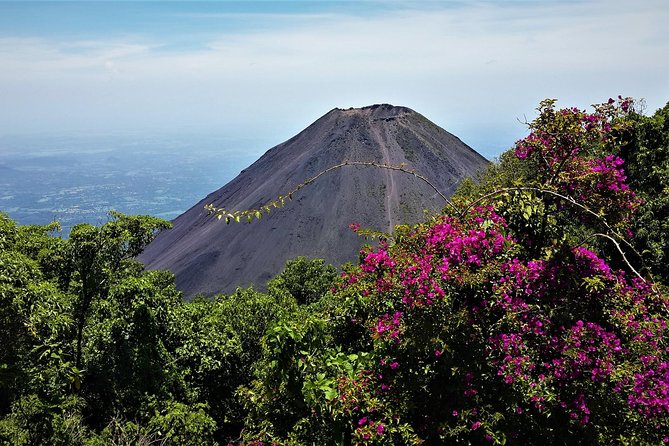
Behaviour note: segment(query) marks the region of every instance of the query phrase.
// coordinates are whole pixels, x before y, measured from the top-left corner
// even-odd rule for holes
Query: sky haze
[[[645,99],[650,113],[669,101],[669,4],[666,0],[478,1],[308,1],[110,2],[96,1],[0,2],[0,135],[137,132],[218,134],[233,138],[253,135],[278,145],[332,108],[387,103],[408,106],[453,133],[487,157],[498,155],[526,132],[522,121],[531,119],[540,99],[557,97],[559,105],[585,107],[619,94]]]

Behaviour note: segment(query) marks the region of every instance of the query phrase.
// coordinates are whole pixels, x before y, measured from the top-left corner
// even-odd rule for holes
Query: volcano
[[[445,206],[443,198],[424,182],[403,172],[374,167],[346,166],[329,172],[299,191],[286,205],[251,223],[226,223],[210,216],[204,206],[209,204],[231,210],[255,209],[292,190],[299,184],[332,166],[345,162],[369,162],[397,166],[402,164],[427,178],[445,195],[450,196],[459,182],[466,177],[473,176],[486,167],[488,161],[456,137],[409,108],[384,104],[359,108],[333,109],[291,139],[268,150],[265,154],[226,185],[209,195],[173,221],[173,228],[158,235],[140,257],[148,269],[166,269],[175,273],[177,286],[187,298],[197,294],[230,293],[238,287],[254,286],[263,290],[266,281],[281,271],[287,260],[299,256],[322,258],[336,266],[356,259],[364,240],[348,228],[352,222],[376,231],[392,231],[394,225],[415,223],[423,219],[425,211],[437,212]]]

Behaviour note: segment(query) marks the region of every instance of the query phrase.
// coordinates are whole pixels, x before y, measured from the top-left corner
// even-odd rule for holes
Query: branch
[[[459,217],[462,218],[467,211],[482,201],[507,192],[516,191],[531,191],[543,194],[553,195],[581,209],[595,217],[602,222],[607,229],[612,233],[616,235],[631,248],[634,249],[624,238],[614,231],[603,217],[591,210],[571,197],[549,190],[536,187],[526,187],[520,186],[518,187],[512,187],[499,189],[483,196],[472,202],[461,212]]]
[[[217,208],[210,204],[206,205],[205,209],[219,219],[225,218],[227,224],[232,221],[239,222],[243,218],[250,222],[255,218],[260,219],[263,213],[269,214],[272,208],[280,208],[285,206],[286,200],[292,200],[293,195],[306,186],[314,182],[322,176],[332,171],[348,166],[354,166],[373,167],[397,171],[413,176],[429,185],[454,211],[458,210],[438,188],[424,176],[406,168],[402,165],[396,166],[364,161],[346,161],[330,167],[307,179],[285,195],[279,195],[277,199],[266,203],[257,208],[238,211],[231,211],[224,208]]]
[[[611,241],[615,246],[621,255],[624,262],[636,276],[640,278],[646,284],[646,279],[631,265],[622,249],[621,248],[619,243],[612,237],[606,234],[600,233],[596,233],[592,235],[602,237],[603,237]]]
[[[623,243],[636,254],[643,264],[644,262],[642,256],[627,239],[614,230],[603,217],[577,201],[571,197],[549,190],[536,187],[512,187],[508,188],[503,188],[490,193],[483,196],[469,204],[460,214],[460,219],[470,209],[480,202],[506,192],[515,191],[531,191],[543,194],[552,195],[561,199],[572,205],[577,207],[596,218],[603,224],[610,234],[616,235],[618,241],[609,235],[599,233],[594,235],[605,237],[612,241],[623,257],[624,261],[634,273],[636,275],[646,282],[643,278],[631,265],[627,259],[618,242],[619,241]]]

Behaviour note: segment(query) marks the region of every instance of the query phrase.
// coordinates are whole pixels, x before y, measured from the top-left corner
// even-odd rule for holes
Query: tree
[[[287,262],[283,271],[267,283],[268,290],[271,294],[288,293],[300,304],[308,304],[316,301],[332,288],[337,277],[337,269],[331,265],[325,264],[324,259],[316,259],[310,260],[301,256]]]
[[[84,332],[94,339],[96,331],[89,329],[88,322],[99,320],[99,314],[92,315],[90,309],[116,292],[118,285],[142,274],[142,266],[133,259],[158,230],[168,227],[169,223],[150,217],[129,217],[113,212],[110,221],[99,228],[88,225],[77,225],[67,241],[49,234],[58,228],[57,224],[42,226],[18,226],[4,215],[0,215],[0,293],[2,322],[0,356],[0,415],[4,417],[0,425],[0,437],[13,443],[75,443],[75,439],[86,435],[81,415],[87,404],[79,395],[92,376],[84,363]]]
[[[85,224],[75,225],[70,234],[68,250],[73,276],[70,287],[79,297],[76,306],[77,337],[76,342],[76,366],[80,368],[82,351],[82,338],[89,309],[93,299],[106,297],[111,284],[118,279],[117,275],[139,268],[139,264],[134,260],[159,231],[171,227],[170,223],[154,217],[146,216],[128,216],[112,211],[110,214],[111,220],[100,227]]]
[[[73,387],[80,382],[81,372],[73,363],[72,346],[73,323],[72,316],[73,300],[71,295],[63,292],[56,284],[55,273],[48,262],[49,254],[58,251],[63,243],[54,240],[47,234],[58,225],[36,226],[18,226],[4,215],[0,214],[0,337],[0,441],[6,441],[12,444],[35,444],[43,442],[48,438],[67,438],[68,433],[58,430],[69,416],[69,407],[76,404],[68,395]]]
[[[186,399],[194,403],[206,403],[209,407],[208,412],[217,423],[217,437],[221,440],[237,436],[242,428],[246,413],[243,402],[236,393],[239,386],[250,385],[254,365],[261,353],[261,341],[269,326],[283,315],[295,312],[297,305],[294,298],[283,294],[276,296],[260,293],[250,288],[240,289],[230,295],[219,295],[215,299],[199,298],[183,303],[172,315],[171,329],[167,339],[167,349],[173,352],[175,363],[187,387]]]
[[[634,241],[655,278],[665,284],[669,284],[669,123],[669,103],[649,117],[638,114],[631,115],[634,125],[632,130],[621,136],[626,142],[621,151],[621,156],[625,161],[625,170],[630,185],[644,202],[636,216],[632,231],[634,235]]]

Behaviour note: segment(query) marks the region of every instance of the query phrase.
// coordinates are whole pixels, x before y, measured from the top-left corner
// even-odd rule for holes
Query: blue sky
[[[0,135],[37,134],[124,133],[221,135],[232,138],[256,137],[273,145],[285,140],[334,107],[361,106],[386,102],[413,108],[491,158],[525,134],[524,119],[531,119],[538,102],[545,97],[558,98],[560,105],[585,107],[619,94],[645,98],[649,112],[669,102],[669,4],[666,0],[476,1],[361,1],[233,1],[0,2]]]

